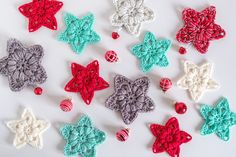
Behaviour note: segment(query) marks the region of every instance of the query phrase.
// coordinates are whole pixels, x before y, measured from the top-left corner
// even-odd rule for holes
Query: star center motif
[[[191,97],[195,102],[198,102],[206,90],[211,90],[219,88],[219,86],[217,82],[216,82],[212,79],[213,65],[210,63],[206,63],[199,67],[193,63],[189,61],[185,61],[184,64],[184,68],[185,74],[177,83],[177,84],[180,88],[187,89],[189,90]]]
[[[66,91],[71,92],[79,92],[82,98],[87,105],[89,105],[91,102],[94,96],[94,92],[98,90],[102,90],[109,87],[109,85],[104,79],[99,76],[99,62],[96,60],[89,64],[85,67],[81,65],[74,63],[71,64],[71,69],[73,77],[66,85],[65,88]]]

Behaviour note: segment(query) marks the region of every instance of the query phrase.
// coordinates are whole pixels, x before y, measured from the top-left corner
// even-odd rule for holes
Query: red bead
[[[175,105],[175,109],[178,114],[183,114],[187,111],[187,107],[185,103],[181,102],[176,102]]]
[[[112,32],[112,37],[113,39],[117,39],[121,36],[116,32]]]
[[[116,53],[117,52],[110,50],[112,51],[107,51],[105,55],[105,59],[109,62],[117,62],[118,61],[118,57]]]
[[[72,110],[73,106],[73,104],[71,100],[72,99],[64,99],[66,100],[62,100],[60,104],[61,111],[62,109],[64,112],[68,112]]]
[[[116,137],[119,141],[123,142],[127,140],[129,136],[129,129],[123,129],[121,130],[116,133]]]
[[[41,87],[37,87],[34,89],[34,93],[37,95],[41,95],[43,90],[42,89]]]
[[[171,88],[172,86],[172,81],[168,78],[162,78],[160,82],[160,88],[161,88],[163,92],[165,92]]]
[[[179,53],[182,54],[188,53],[187,52],[186,48],[182,47],[179,48]]]

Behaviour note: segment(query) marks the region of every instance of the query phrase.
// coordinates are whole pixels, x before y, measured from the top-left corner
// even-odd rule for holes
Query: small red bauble
[[[175,111],[179,114],[183,114],[187,111],[187,107],[185,103],[181,102],[176,102],[175,105]]]
[[[34,93],[37,95],[41,95],[43,90],[42,89],[41,87],[37,87],[34,89]]]
[[[122,142],[126,141],[128,139],[129,135],[129,129],[123,129],[119,131],[116,133],[116,136],[117,140],[121,141]]]
[[[187,52],[186,48],[182,47],[179,48],[179,53],[182,54],[186,54]]]
[[[172,86],[172,81],[168,78],[162,78],[160,82],[160,88],[161,88],[163,92],[165,92],[171,88]]]
[[[62,109],[64,112],[68,112],[72,110],[73,106],[73,104],[71,100],[72,99],[64,99],[66,100],[62,100],[60,104],[61,111]]]
[[[111,50],[109,51],[107,51],[105,55],[105,58],[107,61],[112,63],[113,62],[117,62],[118,61],[118,57],[116,52]]]
[[[119,32],[112,32],[112,37],[113,39],[117,39],[121,36],[117,33]]]

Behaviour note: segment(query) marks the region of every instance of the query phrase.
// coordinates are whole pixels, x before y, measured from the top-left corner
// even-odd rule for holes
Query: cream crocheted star
[[[198,102],[206,90],[211,90],[219,88],[219,84],[215,81],[212,79],[213,65],[210,63],[206,63],[200,66],[200,67],[189,61],[185,61],[184,64],[184,68],[185,74],[177,83],[178,86],[184,89],[188,89],[192,98],[195,102]]]
[[[50,125],[49,123],[43,120],[37,120],[31,110],[26,108],[23,112],[20,119],[7,122],[6,124],[9,129],[14,133],[15,133],[15,136],[13,144],[16,148],[20,148],[26,145],[26,144],[30,144],[33,147],[40,149],[43,147],[42,133],[48,129]]]
[[[150,9],[143,5],[144,1],[145,0],[113,0],[113,2],[115,6],[116,11],[111,17],[111,24],[114,26],[119,28],[120,30],[123,26],[130,34],[135,35],[139,35],[142,23],[145,22],[154,20],[154,12]]]

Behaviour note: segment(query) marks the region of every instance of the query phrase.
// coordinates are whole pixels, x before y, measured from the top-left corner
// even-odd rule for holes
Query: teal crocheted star
[[[69,13],[65,13],[65,15],[64,19],[66,26],[66,30],[65,28],[64,32],[60,33],[58,37],[58,40],[68,43],[71,46],[72,50],[78,54],[80,54],[84,49],[87,44],[91,44],[100,41],[100,36],[92,29],[94,22],[94,15],[91,13],[90,13],[82,18],[83,19],[80,19],[73,15]]]
[[[105,133],[93,127],[92,123],[89,117],[87,116],[82,116],[82,117],[76,124],[72,125],[68,124],[61,128],[60,131],[61,134],[66,141],[66,144],[64,148],[64,154],[67,156],[72,156],[79,155],[82,157],[95,157],[96,155],[96,146],[104,141],[106,137]]]
[[[202,135],[206,135],[214,133],[220,138],[225,141],[228,141],[230,137],[230,135],[229,128],[234,125],[236,124],[236,114],[230,111],[229,106],[228,100],[225,98],[221,98],[215,105],[215,107],[207,106],[209,105],[204,105],[200,108],[200,112],[204,119],[205,119],[205,123],[203,125],[201,129],[201,133]]]
[[[171,46],[171,41],[169,40],[164,39],[160,40],[156,39],[156,38],[153,33],[149,32],[148,31],[145,35],[143,43],[139,44],[136,45],[131,48],[132,53],[139,59],[141,63],[141,67],[142,71],[146,72],[150,71],[153,66],[156,65],[160,67],[164,67],[168,66],[169,62],[166,56],[166,52],[168,51]]]

